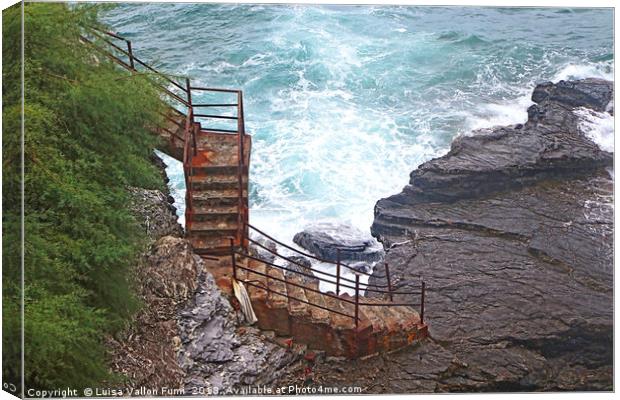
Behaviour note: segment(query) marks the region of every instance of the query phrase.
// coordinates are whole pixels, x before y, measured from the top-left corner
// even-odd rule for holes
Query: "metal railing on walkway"
[[[335,262],[323,259],[294,248],[279,241],[250,224],[246,224],[248,228],[256,232],[261,236],[299,255],[334,265],[336,270],[335,274],[317,269],[311,266],[304,265],[289,256],[283,255],[265,245],[258,240],[248,237],[249,242],[272,255],[274,260],[270,261],[255,254],[253,255],[248,252],[237,247],[231,241],[231,260],[233,267],[233,277],[238,280],[281,296],[352,318],[357,328],[360,322],[359,311],[359,306],[386,307],[408,306],[419,310],[420,320],[424,323],[424,314],[426,285],[424,281],[420,281],[419,290],[400,291],[393,288],[388,266],[385,262],[386,275],[372,274],[358,270],[340,261]],[[292,296],[288,293],[282,293],[274,290],[269,284],[262,286],[250,279],[239,279],[237,272],[238,267],[244,270],[249,274],[261,275],[268,282],[272,280],[282,282],[344,302],[354,306],[354,316],[336,309]],[[302,278],[301,283],[308,279],[320,282],[336,285],[336,292],[321,292],[316,288],[287,279],[281,279],[238,264],[236,259],[237,255],[266,265],[270,267],[279,269],[285,277],[297,276]],[[374,293],[389,298],[389,302],[369,301],[359,301],[367,293]],[[371,284],[359,282],[362,275],[372,276],[379,279],[383,278],[387,280],[386,284]],[[394,295],[411,297],[419,295],[420,302],[394,302]],[[341,295],[341,288],[354,290],[353,300]],[[348,269],[354,274],[355,280],[341,275],[342,268]],[[284,261],[285,265],[276,264],[276,260]]]
[[[243,195],[243,175],[248,169],[245,160],[245,123],[244,118],[243,95],[242,90],[193,86],[189,78],[181,78],[168,74],[164,74],[140,59],[135,55],[131,41],[117,34],[92,27],[83,33],[80,37],[82,41],[89,44],[104,54],[114,62],[132,73],[142,73],[154,75],[153,82],[168,99],[169,112],[161,115],[167,120],[183,131],[183,136],[165,126],[157,127],[167,132],[170,137],[170,148],[176,148],[177,139],[183,143],[183,164],[185,173],[186,191],[186,221],[189,225],[191,231],[191,221],[193,213],[192,200],[192,158],[198,151],[196,137],[200,131],[233,134],[237,134],[238,182],[238,231],[237,238],[239,246],[246,246],[247,231],[243,226],[248,222],[249,214],[247,203]],[[234,101],[228,102],[206,103],[193,103],[194,92],[204,92],[222,94],[231,94],[235,96]],[[236,130],[210,126],[205,122],[213,120],[236,121]],[[236,115],[226,115],[209,112],[202,112],[196,113],[194,109],[213,109],[216,108],[236,108]]]

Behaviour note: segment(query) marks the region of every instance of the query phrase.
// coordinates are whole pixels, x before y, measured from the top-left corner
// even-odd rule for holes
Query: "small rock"
[[[258,244],[250,242],[249,249],[250,255],[261,259],[271,263],[275,261],[276,256],[272,252],[277,252],[277,244],[274,242],[263,237],[253,237],[252,239],[259,243]]]
[[[305,282],[313,282],[318,281],[318,278],[315,278],[313,273],[311,269],[312,265],[311,261],[305,257],[293,255],[286,257],[292,261],[288,262],[284,266],[289,270],[284,272],[288,276],[294,276],[299,277]],[[299,272],[304,275],[294,273]],[[310,275],[310,277],[305,275]]]
[[[373,239],[369,233],[365,233],[358,229],[348,224],[325,223],[316,223],[305,228],[303,231],[296,234],[293,239],[295,243],[319,257],[329,261],[336,262],[338,258],[338,250],[340,250],[341,261],[347,260],[372,262],[379,261],[383,256],[383,251],[380,245]]]
[[[372,267],[369,263],[363,262],[356,262],[354,263],[348,264],[353,270],[364,273],[369,273],[372,271]]]

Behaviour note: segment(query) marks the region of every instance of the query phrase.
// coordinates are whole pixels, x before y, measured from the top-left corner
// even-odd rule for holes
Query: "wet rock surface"
[[[276,258],[275,253],[278,249],[276,243],[268,239],[258,236],[260,237],[251,237],[256,243],[250,241],[249,248],[250,255],[272,263],[273,263]]]
[[[410,174],[410,182],[401,193],[380,201],[378,207],[388,201],[409,206],[419,203],[455,201],[467,198],[477,198],[491,193],[519,188],[550,179],[568,179],[590,175],[603,167],[612,165],[613,156],[584,136],[579,126],[579,116],[572,111],[582,107],[605,111],[603,104],[608,104],[612,98],[611,93],[613,85],[609,82],[597,79],[588,79],[569,83],[547,84],[536,86],[534,99],[540,101],[528,109],[528,122],[510,127],[499,127],[474,131],[471,135],[458,137],[453,141],[450,151],[445,155],[425,163]]]
[[[385,393],[467,391],[607,390],[613,390],[613,183],[606,169],[612,166],[612,154],[603,151],[581,133],[576,109],[583,107],[599,111],[608,109],[613,83],[589,78],[581,81],[540,84],[534,91],[534,104],[528,111],[528,121],[520,126],[485,129],[455,140],[448,155],[427,162],[411,174],[411,182],[401,193],[377,202],[372,232],[384,245],[393,280],[413,289],[422,277],[427,284],[426,315],[430,337],[416,347],[365,360],[335,362],[315,368],[315,383],[361,386],[365,392]],[[417,300],[398,295],[395,300]]]
[[[359,261],[376,262],[383,258],[383,250],[371,236],[350,225],[345,224],[325,223],[316,223],[305,228],[303,231],[296,234],[293,239],[295,243],[319,257],[329,261],[336,262],[338,257],[338,249],[340,253],[341,260]]]
[[[311,271],[312,265],[311,261],[307,258],[302,256],[293,255],[286,257],[291,261],[286,261],[285,266],[289,271],[285,271],[286,276],[293,276],[298,277],[304,282],[318,282],[318,278],[315,278],[312,269]],[[296,274],[295,272],[299,272],[301,274]]]
[[[242,314],[234,310],[227,298],[223,296],[210,273],[206,270],[204,262],[200,257],[195,256],[194,263],[200,271],[198,278],[198,286],[195,297],[180,314],[179,324],[181,333],[180,338],[179,361],[180,367],[185,371],[184,386],[187,394],[203,395],[208,394],[235,394],[231,390],[240,389],[247,385],[260,385],[267,384],[281,376],[284,367],[298,359],[299,355],[267,340],[257,328],[243,325]]]

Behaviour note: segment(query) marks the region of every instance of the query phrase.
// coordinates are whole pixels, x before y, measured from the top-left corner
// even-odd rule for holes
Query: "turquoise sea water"
[[[446,152],[453,138],[477,128],[525,121],[530,92],[538,81],[596,76],[613,79],[613,12],[609,9],[456,8],[383,6],[318,6],[178,4],[127,4],[107,13],[106,20],[118,33],[132,40],[136,55],[166,71],[188,75],[195,81],[208,86],[244,89],[247,131],[254,136],[251,165],[251,221],[286,242],[308,222],[323,220],[347,221],[367,231],[372,221],[374,204],[378,199],[399,192],[407,182],[410,171],[423,162]],[[181,167],[172,165],[170,171],[175,193],[182,200],[184,191]]]

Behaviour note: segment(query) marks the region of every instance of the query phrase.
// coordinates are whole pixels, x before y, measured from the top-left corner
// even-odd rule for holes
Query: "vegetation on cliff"
[[[160,172],[148,161],[157,140],[145,127],[158,121],[162,103],[149,78],[122,71],[94,49],[79,41],[79,35],[86,27],[98,25],[97,16],[102,7],[44,3],[26,3],[24,9],[25,39],[25,104],[24,182],[25,188],[25,258],[24,269],[25,327],[25,388],[88,387],[110,379],[102,337],[122,328],[139,305],[131,289],[130,272],[145,237],[129,209],[128,185],[153,189],[162,187]],[[18,383],[20,379],[21,242],[20,238],[21,190],[21,8],[17,5],[3,12],[3,38],[3,212],[3,346],[4,381]]]

